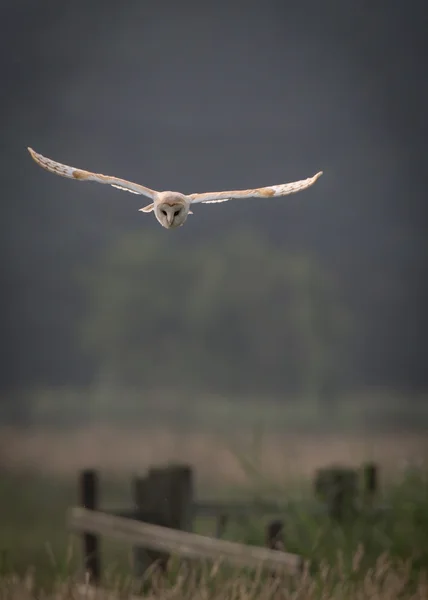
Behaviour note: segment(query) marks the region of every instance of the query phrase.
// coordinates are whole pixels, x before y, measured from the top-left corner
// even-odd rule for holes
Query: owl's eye
[[[179,209],[174,212],[174,216],[178,216],[179,212],[180,214],[180,209]]]
[[[167,216],[167,212],[163,209],[161,209],[161,213],[165,216]]]

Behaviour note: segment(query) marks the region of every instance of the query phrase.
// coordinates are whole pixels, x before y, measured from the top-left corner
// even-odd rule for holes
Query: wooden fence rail
[[[274,571],[286,571],[293,574],[301,572],[303,565],[303,560],[300,556],[284,552],[261,547],[250,546],[203,536],[196,534],[141,522],[79,507],[74,507],[69,510],[67,517],[68,528],[76,532],[82,532],[86,534],[107,536],[113,539],[127,542],[135,546],[140,546],[150,550],[165,552],[172,555],[178,555],[185,558],[198,559],[221,560],[237,566],[255,568],[264,566]]]

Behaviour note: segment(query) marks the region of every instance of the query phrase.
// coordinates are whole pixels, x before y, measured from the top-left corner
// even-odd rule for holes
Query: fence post
[[[284,536],[284,524],[282,520],[274,520],[269,522],[266,528],[266,546],[271,549],[285,551]]]
[[[377,464],[372,462],[368,462],[363,465],[363,490],[364,498],[366,506],[372,504],[377,494],[379,482],[378,477],[378,468]]]
[[[225,531],[229,519],[228,515],[224,513],[221,513],[217,515],[216,520],[216,526],[215,535],[217,539],[220,539]]]
[[[168,497],[170,520],[170,527],[184,531],[191,532],[193,528],[193,491],[194,493],[193,472],[190,466],[184,465],[170,465],[166,471],[166,481],[168,488],[169,499]]]
[[[355,469],[337,466],[333,467],[318,469],[316,473],[314,482],[315,492],[319,499],[327,504],[329,516],[336,521],[341,522],[355,513],[356,508],[357,490],[357,472]]]
[[[84,567],[85,573],[89,573],[90,581],[93,584],[98,584],[100,580],[100,564],[99,541],[98,536],[84,532],[83,537],[83,547]],[[87,470],[81,471],[80,478],[80,503],[85,509],[98,510],[98,479],[96,470]]]
[[[136,510],[136,519],[153,524],[167,526],[166,520],[162,518],[161,512],[155,505],[152,495],[153,490],[148,477],[135,477],[133,481],[133,492],[134,506]],[[142,577],[151,564],[157,561],[161,569],[165,569],[166,559],[166,555],[162,553],[153,551],[140,546],[133,547],[134,567],[134,575],[137,577]]]
[[[168,466],[164,473],[164,484],[166,488],[163,493],[167,496],[169,527],[183,531],[192,532],[193,528],[194,508],[193,494],[194,488],[192,467],[185,465],[176,464]],[[181,560],[181,564],[185,563],[189,569],[193,561],[189,559]]]
[[[165,468],[151,468],[146,478],[135,477],[133,487],[134,503],[141,519],[151,523],[186,531],[192,531],[193,511],[193,474],[190,466],[172,465]],[[152,563],[157,561],[162,569],[165,569],[169,556],[165,553],[150,551],[137,546],[134,550],[135,572],[140,577]]]

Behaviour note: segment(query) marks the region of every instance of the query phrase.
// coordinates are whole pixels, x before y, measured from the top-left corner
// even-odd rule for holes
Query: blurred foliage
[[[86,269],[81,278],[89,297],[89,307],[82,331],[84,345],[98,361],[98,366],[118,383],[130,385],[166,386],[240,392],[262,390],[266,392],[290,391],[333,392],[346,368],[346,352],[350,331],[350,318],[329,275],[311,257],[290,255],[249,230],[242,230],[219,241],[172,247],[159,236],[128,234],[107,250],[94,265]]]
[[[284,523],[284,538],[287,551],[296,553],[311,561],[312,571],[321,575],[326,567],[333,568],[339,559],[345,579],[364,579],[380,560],[391,560],[397,565],[402,561],[407,565],[410,580],[415,581],[426,569],[428,562],[428,546],[426,542],[428,531],[428,482],[426,464],[408,466],[381,489],[375,510],[363,511],[355,518],[342,524],[332,521],[309,492],[302,496],[300,485],[282,487],[272,484],[269,495],[267,487],[259,485],[260,477],[253,478],[254,487],[244,495],[238,485],[231,491],[231,497],[237,497],[251,505],[261,499],[275,499],[280,505],[278,516]],[[75,575],[82,564],[81,541],[78,536],[71,536],[64,526],[64,516],[68,507],[76,502],[75,481],[50,478],[35,472],[3,472],[0,484],[0,523],[2,534],[0,545],[0,575],[12,573],[25,574],[30,564],[35,570],[35,577],[44,584]],[[258,517],[252,514],[246,519],[230,519],[223,538],[247,544],[264,545],[266,523],[272,516]],[[105,538],[102,544],[102,565],[106,575],[131,576],[132,549],[129,545]],[[101,495],[103,507],[129,507],[131,503],[129,482],[102,477]],[[205,517],[196,517],[193,531],[206,535],[213,535],[216,520]]]

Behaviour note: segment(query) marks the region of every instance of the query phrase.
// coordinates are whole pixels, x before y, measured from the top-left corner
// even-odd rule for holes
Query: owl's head
[[[168,229],[176,228],[183,225],[186,220],[189,213],[189,203],[184,195],[173,192],[161,192],[159,195],[159,200],[155,203],[154,210],[156,218],[162,226]]]

